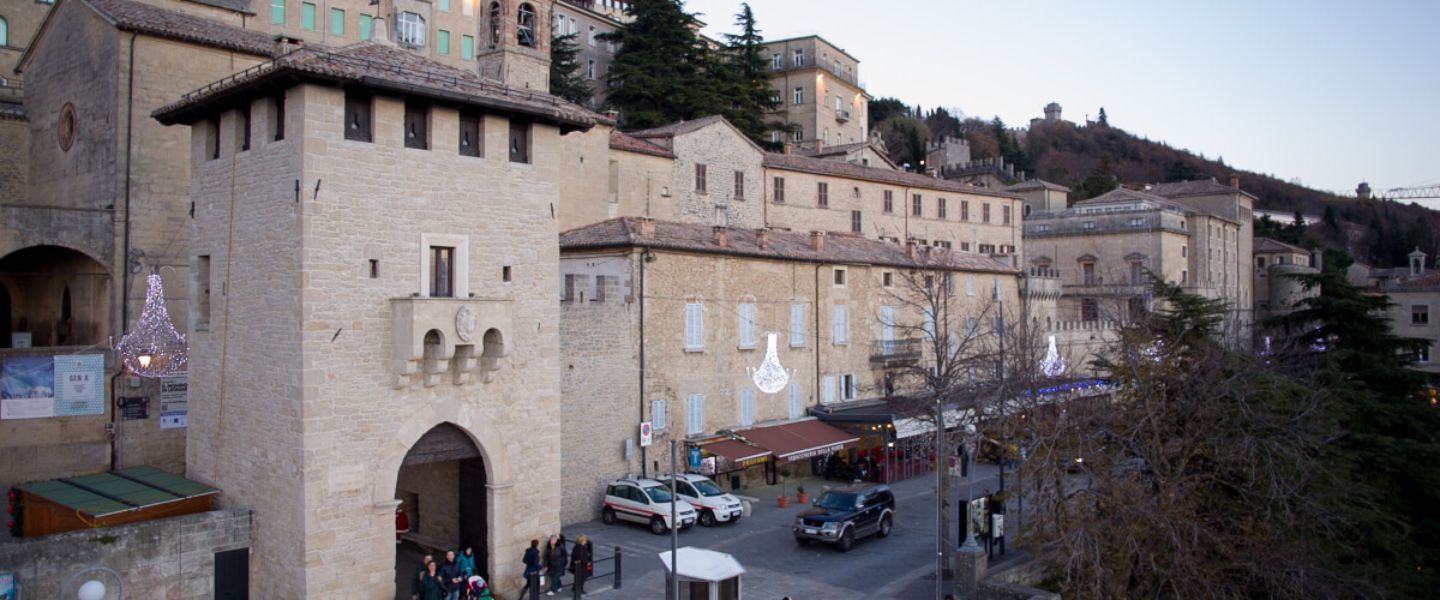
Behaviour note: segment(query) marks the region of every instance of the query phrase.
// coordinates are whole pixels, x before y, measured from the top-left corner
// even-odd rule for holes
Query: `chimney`
[[[1240,181],[1238,175],[1232,173],[1230,176],[1230,187],[1237,189],[1241,188],[1240,187]]]
[[[370,41],[380,44],[390,46],[395,46],[395,42],[389,36],[386,20],[383,17],[377,16],[372,19],[372,25]],[[390,13],[381,13],[385,15]]]
[[[757,230],[756,235],[757,241],[759,248],[763,250],[768,249],[769,245],[769,230],[765,228],[761,228]]]
[[[284,55],[304,47],[303,40],[281,34],[279,34],[273,37],[274,46],[273,47],[273,52],[276,57]]]
[[[912,260],[918,260],[918,245],[914,239],[909,239],[906,243],[907,253],[908,257]]]
[[[638,218],[640,235],[644,237],[654,237],[655,233],[655,221],[651,218]]]
[[[605,117],[611,121],[618,123],[619,115],[619,110],[611,109],[604,112]]]
[[[713,228],[715,241],[718,247],[723,248],[727,248],[727,228],[724,226],[714,226]]]
[[[825,233],[820,231],[811,231],[811,245],[813,250],[817,252],[824,252],[824,247]]]

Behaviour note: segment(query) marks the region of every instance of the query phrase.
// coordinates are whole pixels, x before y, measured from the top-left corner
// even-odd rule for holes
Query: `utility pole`
[[[944,596],[945,555],[948,544],[945,539],[948,532],[948,525],[946,504],[949,498],[949,481],[948,466],[949,458],[946,453],[944,441],[944,424],[943,403],[937,394],[935,410],[936,431],[937,517],[936,548],[936,599],[941,600]]]
[[[667,590],[667,597],[671,600],[679,600],[680,596],[679,590],[678,567],[678,528],[677,511],[678,497],[676,487],[676,480],[677,466],[676,462],[677,446],[676,440],[672,438],[670,442],[671,471],[670,478],[671,506],[670,534],[671,554],[670,584]]]

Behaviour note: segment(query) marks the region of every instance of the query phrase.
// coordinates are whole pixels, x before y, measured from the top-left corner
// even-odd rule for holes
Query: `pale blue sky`
[[[994,0],[986,2],[923,0],[754,0],[750,3],[766,39],[819,34],[859,58],[861,78],[873,96],[897,96],[911,105],[957,107],[969,116],[999,116],[1011,125],[1024,125],[1052,100],[1062,104],[1066,119],[1079,121],[1105,107],[1112,125],[1254,171],[1266,172],[1314,187],[1352,193],[1358,181],[1367,180],[1376,190],[1440,182],[1440,0],[1292,1],[1082,1]],[[703,13],[711,36],[732,31],[739,0],[686,0],[687,10]]]

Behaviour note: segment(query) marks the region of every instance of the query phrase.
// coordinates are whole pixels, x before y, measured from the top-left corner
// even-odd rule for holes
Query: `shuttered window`
[[[685,308],[685,348],[690,349],[702,349],[704,345],[703,324],[703,304],[699,302],[688,302]]]
[[[832,403],[836,401],[836,384],[835,377],[831,375],[827,375],[822,378],[821,385],[823,403]]]
[[[797,419],[801,416],[803,407],[801,385],[793,382],[789,385],[788,392],[788,417],[791,419]]]
[[[739,424],[743,426],[748,426],[754,424],[754,390],[748,387],[740,389],[740,409]]]
[[[805,329],[805,304],[793,303],[790,307],[790,346],[803,346],[805,342],[804,327]]]
[[[882,333],[881,337],[885,350],[886,355],[890,353],[889,348],[894,339],[895,331],[895,312],[893,306],[881,306],[881,319]]]
[[[833,306],[832,340],[834,344],[848,344],[848,311],[846,305],[841,304]]]
[[[756,344],[755,325],[756,305],[751,302],[738,304],[738,345],[742,348],[753,348]]]
[[[667,420],[666,407],[666,400],[661,399],[652,400],[651,414],[652,430],[657,431],[663,431],[666,427]]]
[[[701,394],[690,394],[687,399],[687,434],[692,435],[699,434],[704,431],[704,396]]]

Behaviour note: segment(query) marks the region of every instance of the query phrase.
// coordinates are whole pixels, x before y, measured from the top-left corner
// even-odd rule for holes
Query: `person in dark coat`
[[[584,595],[584,584],[586,580],[593,572],[593,546],[585,535],[581,534],[577,538],[570,555],[571,572],[575,575],[574,588]]]
[[[444,600],[447,589],[444,581],[438,572],[437,564],[433,561],[426,564],[426,570],[419,574],[413,585],[412,600]]]
[[[532,538],[529,548],[525,550],[522,560],[524,567],[524,572],[525,584],[519,596],[523,598],[525,594],[530,588],[531,580],[532,576],[538,576],[543,570],[542,558],[539,547],[541,542]]]
[[[545,553],[545,563],[547,574],[550,579],[547,595],[553,595],[560,590],[562,583],[562,578],[569,563],[569,558],[563,537],[550,536]]]
[[[446,600],[458,600],[460,591],[464,581],[454,550],[446,552],[444,563],[437,569],[437,573],[445,585],[447,590]]]

